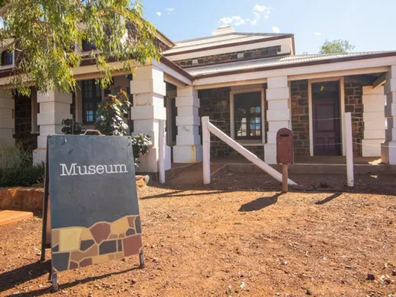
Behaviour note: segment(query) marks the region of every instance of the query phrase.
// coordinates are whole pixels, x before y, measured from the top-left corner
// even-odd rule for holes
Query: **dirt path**
[[[277,192],[267,191],[252,187],[250,191],[238,189],[238,185],[245,186],[252,182],[252,176],[239,177],[236,182],[232,175],[215,185],[190,190],[147,187],[141,190],[140,198],[146,261],[146,269],[136,269],[137,257],[128,258],[123,261],[114,261],[74,271],[59,274],[60,291],[52,296],[223,296],[231,295],[252,296],[339,296],[387,296],[396,294],[396,263],[396,196],[338,192],[318,193],[295,192],[281,195]],[[0,295],[38,296],[50,294],[46,271],[48,264],[37,264],[41,232],[41,219],[36,217],[27,221],[0,228]],[[366,280],[368,274],[373,274],[375,280]]]

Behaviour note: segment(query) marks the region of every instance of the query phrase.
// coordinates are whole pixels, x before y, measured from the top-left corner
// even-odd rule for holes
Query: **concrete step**
[[[34,217],[32,212],[19,211],[9,210],[0,210],[0,226],[8,224],[14,223]]]

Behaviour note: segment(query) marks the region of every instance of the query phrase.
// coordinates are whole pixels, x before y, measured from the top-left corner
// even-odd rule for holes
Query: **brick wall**
[[[309,117],[308,94],[308,80],[302,80],[300,81],[291,81],[291,105],[292,125],[292,129],[294,137],[294,151],[295,155],[300,156],[308,156],[310,152],[309,127]]]
[[[183,60],[173,61],[181,67],[186,67],[193,66],[193,60],[198,60],[198,64],[195,64],[195,66],[199,66],[212,64],[229,62],[239,60],[268,57],[277,55],[277,53],[281,51],[281,46],[274,46],[265,48],[249,50],[241,52],[235,52],[222,54],[203,57],[196,58],[192,59],[191,58]],[[244,53],[244,58],[238,58],[238,53]]]
[[[199,91],[200,104],[201,106],[199,111],[200,117],[208,115],[212,123],[222,131],[228,135],[230,135],[231,124],[230,121],[230,88],[221,88],[219,89],[212,89]],[[222,157],[237,156],[239,154],[226,144],[215,136],[211,134],[211,157]],[[264,157],[264,146],[248,146],[247,149],[255,154],[260,158]]]
[[[361,145],[364,133],[363,114],[362,89],[363,83],[355,79],[349,78],[346,77],[344,82],[345,94],[345,112],[352,112],[352,124],[353,142],[354,156],[362,156],[362,149]]]

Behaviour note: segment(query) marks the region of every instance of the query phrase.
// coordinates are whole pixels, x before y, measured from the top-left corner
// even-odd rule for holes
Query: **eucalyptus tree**
[[[29,93],[28,85],[34,83],[38,90],[44,92],[51,88],[55,88],[68,92],[75,90],[76,82],[73,75],[73,69],[81,65],[81,63],[96,64],[102,73],[101,83],[103,87],[109,84],[112,72],[119,69],[133,71],[133,61],[144,64],[152,59],[158,59],[159,53],[155,38],[156,34],[155,28],[143,18],[143,8],[140,1],[120,0],[0,0],[0,51],[15,51],[15,66],[11,71],[11,83],[23,93]],[[83,48],[83,43],[93,45],[87,56],[82,56],[79,50]],[[120,69],[113,66],[115,61],[122,61]]]

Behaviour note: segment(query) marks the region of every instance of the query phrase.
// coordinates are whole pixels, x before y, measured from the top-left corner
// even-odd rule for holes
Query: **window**
[[[247,139],[251,140],[256,139],[262,139],[262,115],[261,96],[261,92],[252,92],[248,93],[239,93],[234,95],[234,115],[235,135],[235,139],[239,140]]]
[[[82,48],[83,52],[91,51],[96,49],[96,47],[94,43],[90,42],[87,40],[83,40],[82,43]]]
[[[86,80],[82,81],[82,91],[83,113],[83,124],[93,124],[96,119],[98,106],[102,99],[102,91],[100,85],[96,83],[94,79],[90,80]]]
[[[6,50],[1,53],[1,66],[6,66],[13,65],[13,52],[11,51]]]

